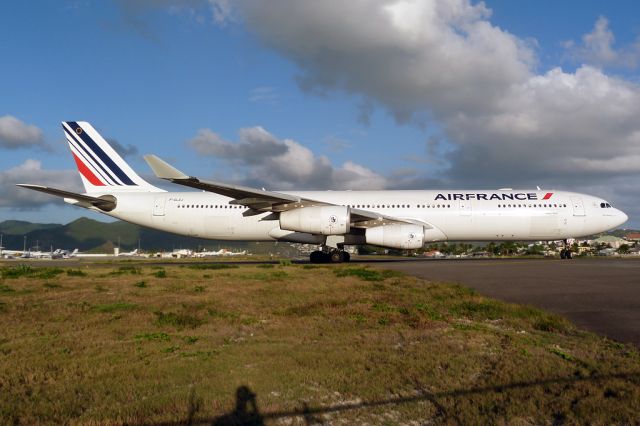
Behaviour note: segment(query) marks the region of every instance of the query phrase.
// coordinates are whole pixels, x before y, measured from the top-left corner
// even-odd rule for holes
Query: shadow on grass
[[[636,373],[624,373],[583,377],[556,378],[544,380],[515,382],[499,385],[441,392],[429,392],[425,390],[416,391],[416,395],[401,397],[342,404],[331,406],[310,407],[304,402],[301,408],[288,411],[277,411],[260,413],[257,402],[257,395],[244,385],[237,388],[236,393],[236,405],[234,410],[221,416],[212,418],[198,418],[197,412],[201,409],[202,401],[192,392],[189,399],[189,407],[186,418],[182,421],[158,423],[152,424],[164,426],[199,425],[226,426],[235,425],[263,425],[265,420],[272,420],[298,417],[304,419],[305,425],[324,423],[324,419],[314,416],[331,413],[336,413],[354,410],[411,403],[424,401],[432,403],[436,409],[436,416],[441,420],[459,421],[455,413],[447,410],[438,400],[445,398],[453,398],[492,393],[500,393],[510,390],[531,388],[540,386],[573,384],[583,382],[591,382],[598,383],[616,379],[640,381],[640,372]],[[146,426],[148,423],[142,423],[137,426]]]

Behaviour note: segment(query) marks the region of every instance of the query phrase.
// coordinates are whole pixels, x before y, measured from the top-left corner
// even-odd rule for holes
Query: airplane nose
[[[623,212],[619,210],[620,220],[620,225],[626,223],[628,219],[628,215]]]
[[[626,222],[629,218],[626,213],[621,210],[618,210],[618,213],[616,219],[618,219],[618,224],[615,226],[619,226]]]

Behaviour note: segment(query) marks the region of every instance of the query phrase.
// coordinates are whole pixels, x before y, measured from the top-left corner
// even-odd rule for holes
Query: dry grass
[[[269,423],[335,422],[381,424],[416,423],[636,423],[640,421],[640,355],[633,346],[616,343],[577,329],[564,319],[532,308],[499,302],[479,296],[465,287],[429,282],[392,273],[351,267],[278,265],[267,268],[255,264],[229,268],[114,266],[67,271],[38,269],[25,271],[5,270],[0,281],[0,416],[5,423],[138,424],[263,420]],[[248,406],[234,411],[237,398]],[[250,410],[255,401],[257,413]]]

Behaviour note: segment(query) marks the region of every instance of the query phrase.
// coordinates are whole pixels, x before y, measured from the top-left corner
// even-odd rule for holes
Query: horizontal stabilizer
[[[172,180],[173,179],[189,179],[189,176],[186,175],[155,155],[145,155],[144,158],[153,171],[155,175],[159,178]]]
[[[26,184],[15,184],[17,186],[53,195],[65,198],[72,199],[90,204],[104,211],[112,211],[116,206],[116,202],[115,197],[109,196],[104,196],[101,198],[80,194],[58,189],[38,185]]]

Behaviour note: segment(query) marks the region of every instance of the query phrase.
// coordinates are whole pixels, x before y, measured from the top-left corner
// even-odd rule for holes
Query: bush
[[[158,325],[165,326],[172,326],[179,329],[184,328],[195,328],[203,324],[204,321],[194,316],[182,313],[174,313],[172,312],[166,313],[158,311],[154,313],[156,314],[157,320]]]
[[[364,268],[344,268],[334,270],[334,272],[337,277],[341,277],[354,276],[366,281],[382,281],[388,278],[395,277],[399,277],[404,275],[400,272],[388,270],[380,271]]]
[[[47,282],[42,285],[46,288],[52,289],[57,288],[61,288],[61,285],[53,283],[51,283]]]
[[[238,268],[238,265],[232,264],[218,263],[215,263],[211,264],[194,264],[187,266],[192,269],[205,270],[214,270],[225,269]]]
[[[125,265],[127,266],[121,266],[118,270],[119,273],[129,273],[134,275],[142,273],[141,268],[130,265]]]
[[[65,272],[62,269],[58,268],[42,268],[35,274],[35,278],[45,279],[49,279],[53,278]]]
[[[170,340],[170,336],[166,333],[160,332],[156,332],[158,333],[149,333],[139,334],[134,337],[139,340],[154,341],[168,341]]]
[[[338,269],[334,271],[335,275],[338,277],[343,277],[354,276],[366,281],[380,281],[384,280],[382,274],[378,271],[373,270],[364,268],[347,268],[343,269]]]
[[[475,319],[486,319],[493,320],[503,318],[507,316],[508,312],[504,305],[499,302],[491,300],[477,302],[469,301],[463,302],[451,308],[451,313]]]
[[[9,278],[14,279],[19,278],[25,276],[29,276],[33,274],[33,268],[29,265],[25,265],[21,264],[21,265],[14,266],[9,268],[2,269],[2,278]]]
[[[92,308],[92,311],[96,312],[105,313],[109,313],[119,311],[134,309],[137,305],[129,303],[123,302],[116,302],[113,303],[97,305]]]

